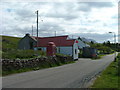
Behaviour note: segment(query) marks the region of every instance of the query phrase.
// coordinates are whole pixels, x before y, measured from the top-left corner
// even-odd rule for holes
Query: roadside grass
[[[25,72],[34,71],[43,69],[55,67],[62,66],[62,65],[75,63],[75,61],[70,61],[68,62],[56,64],[52,64],[46,63],[42,65],[36,67],[30,68],[25,68],[17,70],[6,71],[2,71],[2,76],[7,76],[8,75],[20,73]]]
[[[96,57],[90,59],[95,60],[96,60],[100,59],[104,56],[113,54],[114,52],[107,54],[100,54]]]
[[[120,53],[117,57],[117,62],[113,62],[106,68],[107,69],[103,71],[100,76],[96,79],[94,83],[90,88],[113,88],[120,89],[120,87],[117,86],[120,85],[120,82],[118,81],[120,78],[120,70],[118,66],[118,62],[120,65]]]
[[[105,56],[110,54],[101,54],[96,57],[90,59],[95,60],[101,59],[104,55]]]

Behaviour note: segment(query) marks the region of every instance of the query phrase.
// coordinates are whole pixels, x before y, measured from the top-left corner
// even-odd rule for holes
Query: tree
[[[92,42],[91,40],[91,44],[94,44],[93,40]]]
[[[107,46],[111,47],[110,46],[110,41],[108,41],[106,42]]]
[[[103,42],[103,45],[106,45],[106,42]]]

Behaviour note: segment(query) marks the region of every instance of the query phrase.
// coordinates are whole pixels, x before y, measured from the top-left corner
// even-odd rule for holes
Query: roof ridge
[[[68,35],[64,35],[62,36],[55,36],[45,37],[37,37],[39,38],[50,38],[61,37],[68,37]],[[30,36],[36,38],[38,38],[35,36]]]

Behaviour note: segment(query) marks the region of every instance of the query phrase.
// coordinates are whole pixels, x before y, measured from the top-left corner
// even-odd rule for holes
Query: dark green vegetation
[[[97,49],[99,54],[109,54],[114,52],[115,51],[111,48],[107,46],[100,43],[93,43],[95,44],[90,43],[90,46]]]
[[[22,59],[27,58],[34,58],[38,56],[38,55],[45,56],[45,53],[41,51],[27,50],[20,50],[16,49],[18,48],[18,43],[21,38],[8,36],[2,36],[2,47],[1,45],[2,49],[0,52],[1,54],[2,52],[2,58],[5,59],[5,58],[8,59],[13,59],[18,58]]]
[[[119,88],[120,90],[120,87],[117,86],[120,85],[120,82],[117,80],[120,80],[120,66],[119,68],[120,64],[120,52],[119,55],[117,57],[117,62],[113,62],[108,66],[106,70],[104,70],[100,76],[100,77],[97,78],[94,83],[91,87],[92,88],[117,88],[115,89]]]
[[[120,44],[118,43],[114,44],[116,43],[110,43],[110,41],[106,41],[108,42],[104,42],[103,45],[106,46],[107,46],[118,52],[120,52]]]

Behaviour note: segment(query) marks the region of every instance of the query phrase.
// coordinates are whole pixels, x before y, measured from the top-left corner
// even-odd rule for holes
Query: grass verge
[[[100,76],[96,79],[94,83],[90,88],[113,88],[120,89],[120,87],[117,86],[120,84],[120,82],[118,81],[120,78],[120,73],[119,75],[120,70],[119,72],[120,69],[117,68],[119,68],[118,65],[118,61],[120,64],[119,60],[120,62],[120,53],[117,58],[117,62],[113,62],[105,69],[107,70],[104,70]]]
[[[94,58],[90,58],[93,60],[101,59],[102,57],[107,55],[109,54],[101,54],[96,57]]]

